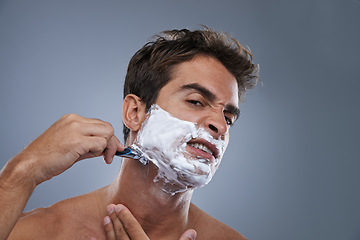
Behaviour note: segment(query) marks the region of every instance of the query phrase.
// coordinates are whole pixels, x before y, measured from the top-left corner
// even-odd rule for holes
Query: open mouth
[[[212,162],[218,157],[219,151],[216,147],[216,146],[207,141],[203,139],[194,139],[190,141],[187,144],[190,148],[193,153],[198,155],[200,157],[210,160],[210,162]]]
[[[203,151],[212,155],[213,155],[213,153],[208,147],[201,143],[188,143],[189,146],[199,149]]]

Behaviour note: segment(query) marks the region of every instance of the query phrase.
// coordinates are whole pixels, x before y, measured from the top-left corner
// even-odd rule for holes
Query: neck
[[[155,166],[151,164],[144,166],[138,162],[131,159],[124,159],[118,176],[108,189],[109,203],[119,204],[120,203],[128,207],[150,238],[159,239],[159,236],[181,235],[189,225],[188,217],[191,199],[193,190],[189,190],[184,192],[171,195],[163,191],[161,183],[152,181],[156,175]]]

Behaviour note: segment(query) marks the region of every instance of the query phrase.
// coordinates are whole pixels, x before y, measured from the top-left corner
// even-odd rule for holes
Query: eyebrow
[[[197,83],[193,83],[191,84],[187,84],[182,86],[181,89],[191,89],[195,90],[200,93],[206,98],[211,101],[215,101],[216,99],[216,97],[211,91]]]
[[[227,105],[225,108],[225,111],[227,111],[234,115],[235,117],[234,123],[239,117],[240,115],[240,109],[237,107],[233,105],[229,105],[231,104]]]
[[[216,95],[211,92],[211,91],[197,83],[191,83],[193,84],[188,84],[181,86],[181,89],[191,89],[195,90],[205,97],[207,99],[212,102],[213,102],[217,99]],[[238,107],[231,104],[227,104],[225,107],[225,111],[226,111],[234,115],[235,117],[234,123],[237,119],[238,119],[240,114],[240,110]]]

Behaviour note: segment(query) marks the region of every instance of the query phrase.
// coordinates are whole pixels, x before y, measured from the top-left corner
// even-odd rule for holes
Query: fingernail
[[[106,225],[110,223],[111,221],[110,217],[108,216],[107,215],[104,219],[103,223],[105,224],[103,225]]]
[[[107,209],[109,215],[114,212],[114,206],[113,205],[109,205],[108,204]]]
[[[123,206],[121,205],[116,205],[115,209],[118,214],[123,208]]]
[[[191,231],[189,232],[187,237],[191,240],[195,240],[196,236],[196,232],[195,231]]]
[[[106,164],[111,164],[113,161],[114,157],[110,158],[109,159],[105,157],[105,156],[104,154],[103,158]]]

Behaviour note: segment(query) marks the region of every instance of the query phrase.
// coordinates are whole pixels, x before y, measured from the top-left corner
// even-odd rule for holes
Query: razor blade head
[[[148,158],[144,156],[143,151],[142,153],[141,149],[134,145],[131,146],[126,148],[122,151],[120,152],[116,152],[116,154],[115,155],[124,157],[128,157],[139,161],[144,165],[147,165],[149,162]]]
[[[140,161],[143,165],[147,165],[149,162],[149,160],[145,157],[143,153],[138,147],[132,146],[130,148],[132,151],[134,156],[133,158]]]

